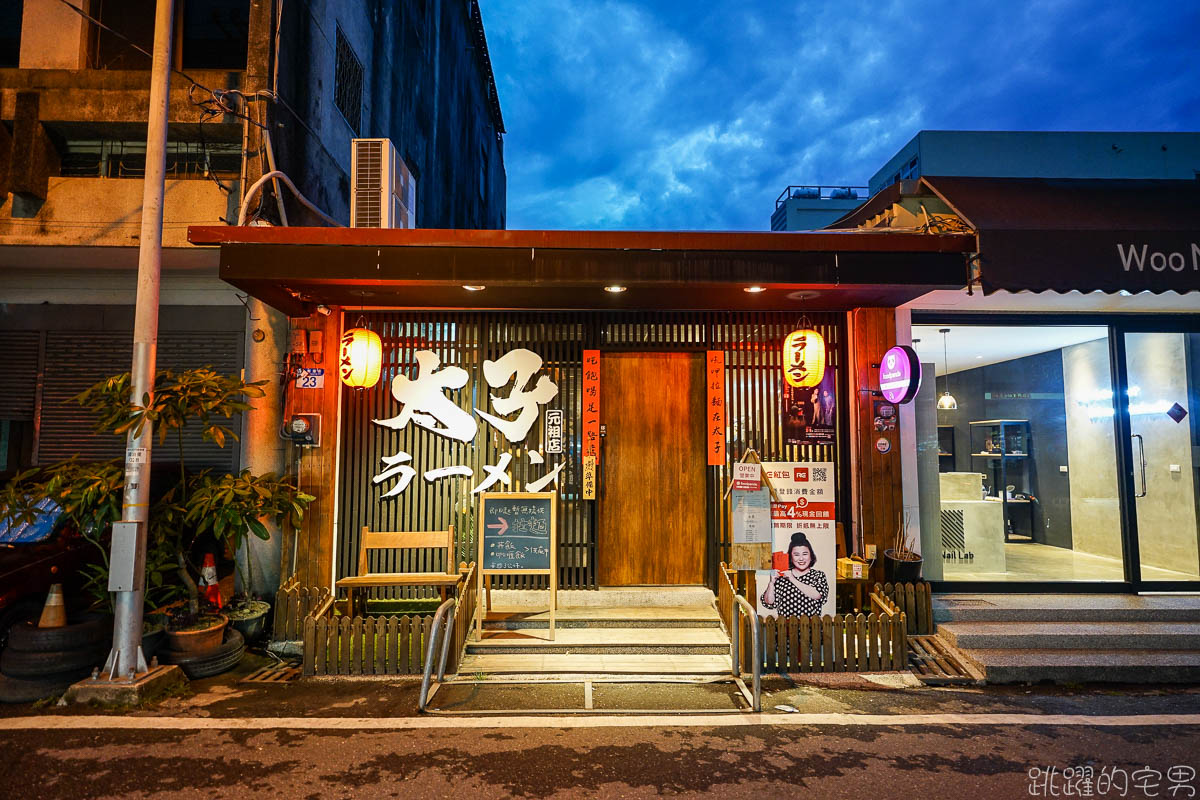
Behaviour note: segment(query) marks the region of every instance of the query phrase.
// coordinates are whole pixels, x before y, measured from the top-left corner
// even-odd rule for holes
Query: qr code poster
[[[772,503],[772,569],[756,571],[758,612],[760,616],[790,616],[831,615],[835,614],[836,542],[835,500],[832,462],[763,462],[763,470],[779,497],[779,502]]]

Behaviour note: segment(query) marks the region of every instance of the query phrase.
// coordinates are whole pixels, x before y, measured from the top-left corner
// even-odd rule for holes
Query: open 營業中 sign
[[[499,574],[545,574],[549,576],[550,600],[550,639],[553,640],[557,590],[556,527],[556,507],[557,497],[555,492],[485,493],[480,494],[478,511],[479,573],[480,579],[478,629],[481,634],[484,611],[482,605],[489,576]]]

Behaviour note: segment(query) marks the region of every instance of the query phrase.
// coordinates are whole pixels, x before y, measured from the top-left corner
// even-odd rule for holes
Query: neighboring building
[[[274,164],[323,213],[344,224],[350,222],[352,138],[390,138],[413,180],[417,228],[504,228],[505,222],[504,128],[478,3],[442,0],[318,3],[193,0],[177,4],[170,93],[159,368],[207,365],[271,379],[276,390],[288,347],[287,320],[252,300],[247,302],[218,277],[218,252],[188,245],[188,225],[236,224],[246,190]],[[70,397],[102,377],[130,370],[150,73],[148,56],[153,37],[154,3],[141,0],[84,4],[93,17],[55,0],[6,3],[0,17],[0,348],[9,362],[0,377],[0,474],[80,453],[87,458],[116,457],[124,450],[115,437],[91,435]],[[277,394],[246,420],[243,452],[189,441],[189,463],[226,466],[283,462]],[[324,225],[281,184],[271,180],[247,204],[246,219],[277,225]]]
[[[967,288],[929,292],[897,309],[897,340],[912,343],[926,365],[929,384],[900,420],[910,438],[905,444],[905,506],[921,513],[925,576],[952,588],[1029,590],[1099,584],[1113,591],[1150,588],[1194,588],[1200,578],[1200,284],[1200,133],[1039,133],[922,131],[874,175],[871,200],[832,227],[881,233],[975,234],[978,244]]]
[[[869,182],[870,197],[901,180],[914,180],[923,176],[953,176],[962,177],[1192,180],[1200,173],[1200,134],[1183,132],[1055,132],[1033,131],[947,131],[925,130],[917,134],[873,175]]]
[[[789,185],[777,198],[771,220],[771,231],[817,230],[830,224],[862,204],[868,197],[865,187],[849,186]]]

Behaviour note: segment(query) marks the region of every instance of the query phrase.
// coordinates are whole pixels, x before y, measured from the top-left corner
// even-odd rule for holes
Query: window
[[[23,16],[23,4],[21,0],[14,2],[0,3],[0,68],[15,68],[19,66],[20,44],[22,20]]]
[[[246,68],[248,42],[249,0],[188,0],[182,7],[182,23],[181,60],[183,69],[213,69],[242,70]]]
[[[336,106],[349,125],[356,136],[360,135],[363,80],[363,66],[351,47],[339,26],[336,30],[336,53],[334,102]]]

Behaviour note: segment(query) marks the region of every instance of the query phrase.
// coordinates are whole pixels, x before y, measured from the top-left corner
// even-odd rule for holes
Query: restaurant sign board
[[[879,385],[884,398],[892,403],[901,404],[910,402],[916,395],[919,389],[921,380],[921,367],[919,358],[911,346],[898,345],[889,349],[884,355],[879,367]]]

